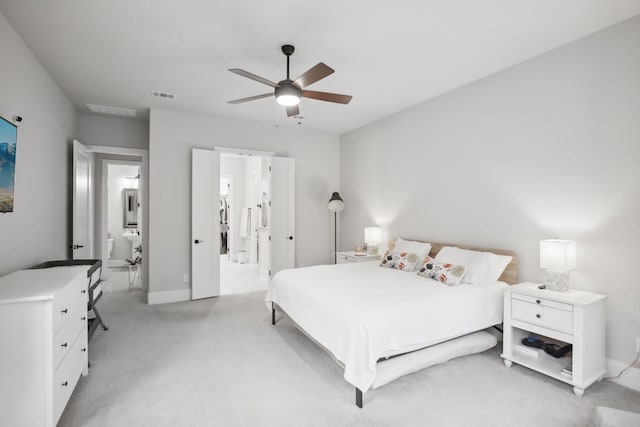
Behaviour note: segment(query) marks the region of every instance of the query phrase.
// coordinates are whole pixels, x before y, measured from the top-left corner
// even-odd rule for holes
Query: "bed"
[[[509,256],[510,261],[498,279],[490,282],[448,286],[434,280],[394,268],[380,268],[379,261],[317,266],[279,271],[270,282],[266,300],[272,311],[272,324],[275,324],[276,308],[286,314],[298,328],[332,356],[336,362],[344,368],[344,378],[356,388],[356,404],[362,408],[362,394],[372,388],[376,388],[398,377],[457,356],[485,350],[495,345],[495,340],[487,345],[487,338],[477,332],[502,322],[503,288],[516,282],[516,257],[512,252],[463,246],[431,243],[430,257],[436,257],[441,248],[455,246],[459,248]]]

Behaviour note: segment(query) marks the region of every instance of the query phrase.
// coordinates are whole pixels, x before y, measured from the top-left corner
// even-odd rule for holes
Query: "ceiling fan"
[[[228,103],[233,104],[237,104],[264,98],[275,96],[277,103],[286,107],[287,117],[295,116],[299,114],[299,104],[301,97],[343,104],[348,104],[351,100],[353,96],[322,92],[312,91],[304,89],[308,86],[330,75],[335,71],[324,63],[320,63],[311,68],[295,80],[291,80],[289,74],[289,67],[290,57],[294,52],[294,46],[290,45],[282,45],[282,51],[287,59],[287,78],[277,83],[276,83],[241,69],[229,69],[229,71],[272,87],[275,89],[274,92],[230,101]]]

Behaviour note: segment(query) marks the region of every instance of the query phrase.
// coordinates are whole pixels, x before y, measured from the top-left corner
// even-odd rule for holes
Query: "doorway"
[[[220,225],[220,295],[226,295],[265,290],[268,285],[268,220],[267,215],[269,168],[269,157],[244,155],[237,153],[222,152],[220,156],[220,213],[219,217]],[[261,194],[263,187],[266,203],[261,203]]]
[[[107,269],[105,288],[105,292],[142,291],[142,236],[141,229],[143,216],[141,198],[139,193],[141,177],[141,162],[135,161],[114,160],[108,158],[103,160],[103,171],[102,180],[106,185],[106,191],[102,198],[103,203],[102,212],[106,212],[106,230],[101,229],[101,241],[107,241],[107,263],[103,263],[103,269]]]
[[[137,200],[138,208],[136,233],[139,232],[141,244],[147,240],[148,226],[148,213],[145,208],[148,195],[148,187],[145,180],[148,168],[148,150],[106,146],[84,145],[75,139],[73,146],[73,219],[71,255],[73,259],[102,259],[101,277],[106,286],[110,277],[108,246],[108,191],[107,166],[109,162],[131,163],[138,166],[138,174],[126,176],[132,178],[138,177],[137,182]],[[148,274],[146,264],[142,263],[139,267],[138,278],[142,278],[139,285],[144,293],[148,291]],[[128,287],[129,277],[128,267],[122,277],[126,277],[126,281],[122,280]],[[134,207],[134,198],[126,198],[131,202],[130,206]],[[123,210],[121,221],[125,221]],[[124,194],[120,193],[124,203]]]
[[[230,279],[237,289],[224,288],[225,294],[265,289],[271,277],[282,269],[295,267],[295,243],[294,239],[295,221],[295,162],[293,158],[277,157],[270,153],[222,147],[213,150],[192,148],[191,217],[191,299],[198,299],[221,296],[222,283],[229,275],[221,274],[221,263],[226,263],[226,267],[234,268],[237,277]],[[227,208],[228,221],[226,225],[220,215],[221,197],[221,181],[228,176],[232,177]],[[220,242],[224,236],[221,231],[227,229],[227,244],[224,248]],[[249,286],[245,272],[250,269],[250,281],[256,281]],[[227,254],[221,254],[221,249],[226,249]],[[224,161],[224,171],[222,157],[230,159]]]

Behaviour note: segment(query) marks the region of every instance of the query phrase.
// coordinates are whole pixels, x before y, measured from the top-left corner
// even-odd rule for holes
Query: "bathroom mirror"
[[[138,190],[131,188],[124,188],[123,191],[123,196],[124,228],[137,228],[138,224]]]

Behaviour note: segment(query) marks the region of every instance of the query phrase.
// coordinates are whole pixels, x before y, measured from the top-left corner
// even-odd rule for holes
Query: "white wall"
[[[519,256],[519,280],[541,280],[544,272],[539,269],[539,240],[556,236],[577,241],[578,267],[572,274],[572,284],[575,288],[607,294],[607,357],[629,363],[635,356],[635,337],[640,337],[640,286],[636,270],[640,253],[640,16],[342,136],[340,145],[341,165],[341,191],[346,207],[342,214],[340,248],[350,248],[362,241],[363,227],[376,223],[388,229],[390,234],[442,242],[464,243],[515,250]]]
[[[78,138],[82,143],[90,145],[110,146],[132,148],[146,149],[149,145],[149,122],[145,120],[83,113],[79,114],[78,123]]]
[[[128,238],[123,236],[124,231],[123,220],[124,205],[123,188],[138,188],[138,184],[137,180],[126,179],[126,177],[132,177],[137,175],[139,170],[139,166],[118,164],[109,164],[108,167],[108,232],[114,240],[114,247],[110,260],[123,260],[132,258],[132,245]]]
[[[71,142],[75,134],[77,116],[72,105],[3,16],[0,13],[0,51],[2,55],[2,65],[0,69],[0,115],[9,120],[17,113],[24,119],[18,130],[15,185],[14,213],[0,214],[0,276],[50,260],[65,259],[69,253],[70,237],[70,190],[71,186],[70,175]]]
[[[183,284],[183,274],[190,272],[190,227],[191,149],[222,146],[274,152],[278,155],[296,158],[296,265],[307,265],[331,262],[332,230],[327,203],[332,191],[339,186],[338,137],[307,131],[302,128],[285,128],[219,117],[152,109],[150,117],[150,223],[149,261],[150,265],[150,292],[190,289],[190,284]]]

